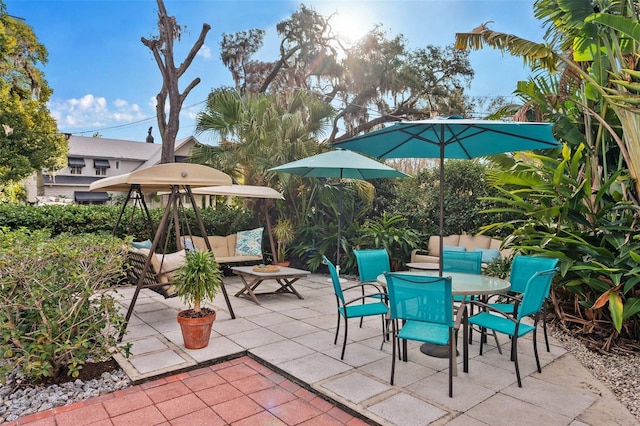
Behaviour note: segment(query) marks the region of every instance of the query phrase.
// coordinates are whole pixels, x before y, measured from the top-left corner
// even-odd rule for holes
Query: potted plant
[[[295,233],[292,221],[287,218],[280,218],[278,222],[273,229],[273,233],[277,241],[276,256],[276,263],[281,265],[288,266],[288,262],[286,261],[287,245],[292,242],[295,236]]]
[[[181,311],[177,314],[177,319],[181,327],[185,347],[189,349],[198,349],[207,347],[213,323],[216,317],[215,310],[201,306],[202,302],[208,299],[212,301],[222,285],[223,275],[212,253],[206,250],[192,250],[187,253],[183,263],[177,268],[173,281],[177,295],[192,308]]]

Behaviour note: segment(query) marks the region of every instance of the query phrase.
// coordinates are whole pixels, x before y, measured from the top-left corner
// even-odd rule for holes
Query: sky
[[[162,85],[160,72],[150,50],[142,44],[141,37],[148,38],[157,34],[157,2],[153,0],[4,0],[8,14],[24,19],[48,51],[48,61],[42,68],[53,93],[48,106],[61,132],[82,136],[92,136],[97,133],[106,138],[144,141],[150,126],[156,143],[160,143],[155,110],[155,98]],[[184,102],[178,139],[194,135],[202,143],[216,143],[212,135],[195,133],[195,119],[211,89],[234,85],[229,72],[221,63],[219,47],[223,34],[258,28],[266,30],[265,44],[256,56],[259,60],[274,60],[279,42],[275,28],[277,23],[288,18],[303,3],[326,16],[335,13],[335,29],[346,37],[357,38],[378,23],[392,36],[402,34],[412,49],[432,45],[444,47],[455,43],[455,32],[468,32],[486,21],[492,30],[516,35],[530,40],[541,41],[544,33],[541,23],[533,17],[533,0],[293,0],[164,0],[166,10],[187,30],[175,47],[175,63],[180,65],[198,37],[205,22],[211,26],[204,45],[180,81],[181,92],[196,76],[201,78],[200,84],[194,88]],[[518,80],[526,80],[531,73],[520,58],[510,57],[490,48],[470,53],[470,61],[475,73],[468,95],[481,97],[512,96]]]

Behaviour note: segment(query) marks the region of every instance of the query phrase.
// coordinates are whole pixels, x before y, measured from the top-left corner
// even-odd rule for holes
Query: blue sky
[[[8,13],[24,19],[34,30],[40,42],[46,46],[50,58],[43,70],[53,93],[49,107],[61,132],[90,136],[96,132],[107,138],[145,141],[148,127],[152,127],[156,143],[160,142],[155,116],[154,99],[161,86],[160,73],[149,49],[139,39],[157,34],[157,5],[155,0],[5,0]],[[228,0],[164,0],[168,14],[175,16],[179,24],[188,28],[176,47],[175,63],[180,64],[198,36],[204,22],[211,26],[203,48],[181,80],[181,90],[196,76],[203,81],[188,95],[183,108],[179,138],[194,134],[195,117],[211,89],[234,83],[218,57],[222,34],[257,28],[266,29],[265,45],[258,55],[262,59],[273,60],[278,43],[275,25],[288,17],[303,3],[326,15],[337,13],[338,32],[361,34],[378,22],[392,35],[403,34],[411,47],[431,45],[444,46],[454,43],[456,32],[466,32],[487,21],[493,30],[517,35],[531,40],[542,41],[543,31],[541,23],[533,18],[533,0],[344,0],[340,1]],[[522,59],[505,56],[490,48],[470,54],[471,64],[476,73],[469,94],[473,96],[510,96],[518,80],[527,79],[531,72],[523,66]],[[196,135],[201,142],[212,142],[208,135]]]

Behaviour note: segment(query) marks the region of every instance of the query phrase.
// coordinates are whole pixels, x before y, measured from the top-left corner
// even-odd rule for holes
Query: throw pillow
[[[459,246],[443,245],[443,251],[449,251],[462,252],[466,252],[466,248],[463,246]]]
[[[496,249],[483,249],[475,248],[474,251],[478,251],[482,252],[482,263],[489,263],[495,259],[500,257],[500,251]]]
[[[152,241],[148,239],[144,241],[133,241],[132,244],[133,247],[139,249],[151,249]]]
[[[238,232],[237,234],[235,250],[235,256],[262,256],[262,240],[263,228],[262,227],[251,230]]]

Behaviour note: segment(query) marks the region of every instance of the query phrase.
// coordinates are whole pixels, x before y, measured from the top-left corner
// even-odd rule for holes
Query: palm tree
[[[484,23],[469,33],[456,33],[456,48],[480,50],[486,45],[521,57],[535,69],[542,69],[551,72],[562,71],[561,86],[573,89],[566,93],[558,92],[555,97],[547,100],[561,104],[570,95],[572,102],[581,107],[584,115],[585,126],[590,127],[592,120],[605,131],[615,143],[635,185],[634,204],[639,205],[640,187],[640,116],[638,108],[640,104],[640,71],[636,72],[640,39],[639,18],[637,2],[627,1],[614,2],[600,1],[601,6],[593,9],[584,1],[538,0],[534,6],[536,17],[543,19],[548,26],[546,37],[551,40],[550,44],[532,42],[509,34],[492,31]],[[586,140],[591,148],[597,150],[603,148],[593,144],[594,140]],[[612,122],[609,111],[613,112],[616,119]],[[620,129],[614,127],[619,122]]]

